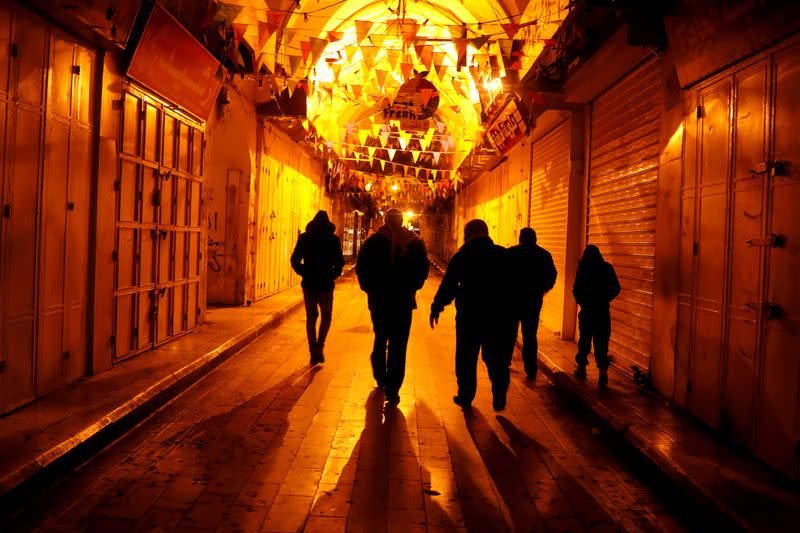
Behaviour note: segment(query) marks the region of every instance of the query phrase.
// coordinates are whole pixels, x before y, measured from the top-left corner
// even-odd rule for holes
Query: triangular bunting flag
[[[288,57],[289,63],[290,75],[295,76],[297,70],[300,65],[302,58],[296,55],[289,55]]]
[[[258,24],[259,37],[258,40],[258,50],[261,51],[263,50],[269,38],[273,33],[272,26],[265,22],[259,21]]]
[[[501,24],[501,26],[508,36],[509,39],[514,39],[515,36],[521,25],[512,23],[507,23],[505,24]]]
[[[385,146],[388,141],[389,136],[389,132],[387,131],[382,131],[380,134],[381,146]]]
[[[474,38],[471,39],[471,44],[478,50],[480,50],[488,41],[490,37],[489,35],[483,35],[478,37]]]
[[[338,80],[340,72],[341,72],[342,66],[341,64],[331,64],[330,67],[334,75],[334,80]]]
[[[297,80],[293,78],[288,78],[287,81],[287,87],[289,95],[290,96],[293,94],[298,84]]]
[[[359,130],[358,134],[361,145],[365,145],[370,132],[367,130],[359,129]]]
[[[370,41],[373,46],[380,47],[382,46],[387,36],[384,34],[373,34],[368,36],[368,40]]]
[[[419,25],[415,20],[408,21],[408,20],[402,23],[402,34],[404,43],[409,45],[413,43],[419,29]]]
[[[347,59],[352,60],[354,57],[355,53],[358,48],[357,46],[346,46],[344,49]]]
[[[267,22],[272,28],[273,33],[279,29],[282,25],[286,15],[286,13],[282,11],[273,11],[268,9],[266,14],[267,16]]]
[[[311,52],[311,45],[310,41],[301,41],[301,51],[302,55],[303,63],[307,63],[309,55]]]
[[[442,152],[434,151],[436,152],[432,152],[435,164],[439,165],[438,164],[440,159],[441,153]]]
[[[380,88],[383,89],[385,85],[385,81],[388,74],[388,72],[384,70],[375,70],[377,80]]]
[[[374,65],[375,58],[377,54],[380,49],[374,46],[360,46],[364,63],[368,71],[372,69]]]
[[[466,25],[448,25],[447,28],[450,34],[452,40],[466,37]]]
[[[394,159],[395,154],[397,150],[395,149],[388,149],[387,152],[388,150],[389,159],[392,160]]]
[[[342,39],[344,35],[344,32],[338,31],[327,31],[328,39],[330,42],[334,42],[338,41]]]
[[[428,103],[435,92],[434,89],[427,88],[424,88],[420,89],[420,95],[422,99],[423,107],[427,107]]]
[[[427,130],[427,131],[425,135],[425,144],[429,147],[430,147],[432,142],[433,136],[435,132],[435,128],[431,127]]]
[[[282,36],[282,40],[283,44],[290,44],[293,40],[296,35],[296,31],[292,30],[288,28],[284,28],[283,31]]]
[[[377,123],[373,123],[372,128],[372,130],[373,136],[377,137],[380,133],[383,124],[379,122]]]
[[[415,164],[417,163],[420,155],[420,151],[415,150],[411,150],[412,154],[413,160]]]
[[[355,22],[357,38],[357,43],[360,43],[366,39],[367,35],[373,24],[373,21],[365,20],[356,20]]]
[[[353,94],[355,98],[360,98],[362,93],[362,86],[360,85],[351,85],[351,87]]]
[[[400,50],[394,49],[387,49],[386,52],[387,58],[392,70],[396,69],[398,60],[401,54]]]
[[[376,150],[376,147],[368,146],[370,147],[367,147],[370,157],[373,157]]]
[[[415,49],[421,61],[425,66],[427,70],[430,70],[433,58],[433,45],[426,45],[422,46],[416,45]]]
[[[275,72],[275,54],[271,53],[262,54],[263,59],[266,66],[270,72]]]
[[[410,81],[413,70],[413,65],[410,63],[402,63],[401,65],[401,69],[403,77],[405,82]]]
[[[329,42],[326,40],[313,37],[308,37],[311,44],[311,53],[312,63],[316,64],[320,56]]]
[[[457,56],[457,65],[460,67],[466,65],[466,56],[468,39],[462,38],[454,39],[454,43],[456,48]]]
[[[399,140],[401,147],[405,150],[409,143],[412,136],[412,134],[407,132],[401,132],[399,135]]]
[[[383,171],[385,171],[385,169],[386,161],[382,159],[379,159],[382,172]]]
[[[436,73],[439,78],[439,80],[443,81],[447,71],[448,67],[448,66],[443,64],[436,67]]]

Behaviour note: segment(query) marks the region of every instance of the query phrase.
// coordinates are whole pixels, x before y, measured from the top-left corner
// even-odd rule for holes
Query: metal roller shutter
[[[530,225],[537,233],[538,244],[551,253],[557,270],[559,274],[554,288],[545,296],[541,316],[542,325],[555,332],[561,332],[563,321],[565,288],[564,283],[567,232],[568,194],[570,167],[570,120],[566,119],[541,137],[533,140],[533,161],[530,190]]]
[[[627,371],[634,365],[645,371],[649,370],[653,308],[656,198],[659,152],[659,133],[663,94],[660,61],[656,59],[638,68],[618,82],[592,103],[590,161],[587,228],[587,242],[598,246],[605,257],[616,269],[622,288],[621,295],[611,304],[612,334],[610,352],[617,366]]]

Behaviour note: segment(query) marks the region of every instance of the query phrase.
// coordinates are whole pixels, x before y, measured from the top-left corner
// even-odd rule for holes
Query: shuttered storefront
[[[533,163],[530,188],[530,225],[537,233],[538,244],[551,253],[557,270],[559,274],[554,288],[545,296],[541,316],[542,325],[554,332],[561,332],[563,322],[565,286],[564,282],[567,236],[568,194],[570,167],[570,120],[566,119],[533,141]]]
[[[123,95],[121,136],[117,188],[117,242],[115,254],[117,264],[115,298],[115,359],[119,359],[151,348],[197,327],[201,310],[200,285],[202,250],[201,206],[204,132],[202,126],[170,112],[159,101],[130,87]]]
[[[262,299],[274,293],[299,283],[302,279],[291,268],[290,257],[299,235],[319,209],[330,209],[330,205],[319,184],[322,174],[322,167],[291,140],[264,127],[261,132],[261,151],[259,169],[259,178],[256,183],[256,215],[257,219],[255,251],[255,300]]]
[[[634,365],[645,371],[649,370],[653,309],[656,197],[659,154],[659,132],[663,101],[663,91],[659,60],[655,59],[641,66],[620,80],[592,102],[587,231],[587,242],[598,246],[605,257],[616,269],[623,291],[611,305],[612,333],[610,351],[615,365],[627,372]]]

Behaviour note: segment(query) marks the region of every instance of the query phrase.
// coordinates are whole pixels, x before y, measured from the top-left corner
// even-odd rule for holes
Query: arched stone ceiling
[[[308,119],[317,132],[340,157],[347,159],[356,154],[359,160],[375,156],[375,146],[405,149],[410,141],[419,153],[438,151],[436,160],[456,169],[481,138],[486,113],[495,97],[511,88],[527,71],[558,27],[567,10],[567,0],[231,0],[224,3],[236,8],[235,28],[254,51],[256,65],[282,75],[278,88],[288,87],[292,92],[300,84],[308,94]],[[433,116],[423,121],[398,121],[381,111],[391,105],[402,85],[422,73],[434,85],[440,102]]]

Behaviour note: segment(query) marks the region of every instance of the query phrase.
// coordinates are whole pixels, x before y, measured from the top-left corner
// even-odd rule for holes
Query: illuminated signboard
[[[500,111],[497,116],[487,129],[487,134],[490,140],[496,149],[501,155],[505,154],[525,136],[527,132],[527,125],[515,99],[510,99]]]
[[[384,120],[406,120],[417,121],[429,118],[437,111],[439,103],[439,92],[431,82],[422,78],[414,78],[401,86],[394,100],[391,105],[385,104],[382,110]]]
[[[214,56],[207,50],[169,13],[157,2],[149,17],[126,74],[133,79],[201,119],[206,120],[211,113],[225,73],[224,69]]]

